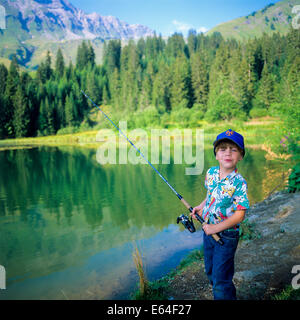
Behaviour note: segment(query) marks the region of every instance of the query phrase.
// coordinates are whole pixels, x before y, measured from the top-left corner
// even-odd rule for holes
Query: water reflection
[[[102,166],[96,162],[96,150],[74,147],[43,147],[32,149],[0,151],[0,264],[6,267],[7,281],[7,290],[0,290],[0,299],[95,299],[128,298],[128,293],[134,288],[137,278],[131,256],[134,244],[138,243],[146,262],[148,276],[154,279],[164,274],[177,265],[182,257],[190,250],[201,246],[201,232],[192,234],[176,225],[176,217],[186,211],[168,187],[148,165],[108,165]],[[209,167],[217,163],[211,151],[205,152],[205,167],[201,176],[185,176],[185,165],[174,165],[172,159],[170,165],[155,165],[184,198],[193,205],[199,204],[205,196],[205,189],[203,185],[205,173]],[[264,157],[264,151],[249,151],[238,169],[248,181],[250,199],[251,203],[261,200],[266,188],[266,170],[286,171],[284,164],[267,162]]]

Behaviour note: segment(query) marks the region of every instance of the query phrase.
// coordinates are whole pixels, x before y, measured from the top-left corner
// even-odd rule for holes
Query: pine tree
[[[188,59],[183,55],[178,56],[175,61],[172,65],[172,84],[170,92],[171,94],[171,105],[172,109],[191,107],[193,102],[191,90],[191,83],[190,68]]]
[[[14,55],[11,62],[9,69],[5,91],[5,101],[6,99],[4,114],[5,124],[4,128],[5,136],[12,137],[14,136],[14,132],[13,119],[14,112],[13,97],[15,96],[20,81],[19,72],[19,66],[17,62],[16,56]]]
[[[259,88],[255,98],[255,102],[254,103],[255,107],[262,108],[266,110],[268,110],[273,102],[274,100],[274,84],[273,75],[271,74],[267,63],[265,63],[263,68],[262,75],[262,76],[259,82]]]
[[[45,100],[42,100],[40,104],[39,114],[38,119],[38,129],[39,135],[46,135],[48,132],[48,126],[47,115],[47,111],[45,105]]]
[[[191,81],[193,90],[194,98],[194,104],[200,104],[204,106],[206,106],[208,98],[209,86],[209,76],[208,67],[205,61],[204,53],[202,53],[196,52],[191,58]]]
[[[92,69],[95,65],[95,53],[92,45],[89,41],[89,45],[87,49],[87,63]]]
[[[51,67],[51,58],[50,51],[47,51],[47,54],[45,62],[45,71],[46,79],[49,80],[51,78],[53,71]]]
[[[6,105],[6,101],[5,96],[1,95],[0,96],[0,139],[2,139],[6,137],[5,124],[6,119],[5,115]]]
[[[251,73],[249,79],[249,66],[246,60],[241,51],[241,48],[237,48],[236,50],[232,50],[232,55],[230,59],[230,65],[229,86],[229,90],[235,100],[238,104],[247,114],[250,109],[250,106],[252,97],[252,93],[248,90],[251,90]],[[237,117],[240,115],[236,115]]]
[[[127,46],[124,47],[121,54],[121,76],[120,74],[121,81],[121,89],[120,104],[122,109],[127,109],[131,111],[135,111],[138,106],[139,87],[139,82],[138,75],[140,72],[139,58],[136,46],[133,40],[130,40]]]
[[[222,93],[226,93],[225,95],[226,99],[224,100],[228,101],[228,95],[230,91],[229,88],[230,84],[229,80],[230,70],[229,66],[230,64],[230,52],[229,45],[225,43],[221,42],[220,46],[216,52],[216,56],[210,70],[209,79],[209,87],[210,89],[208,97],[208,104],[207,102],[208,110],[208,115],[210,119],[211,117],[210,115],[214,113],[215,104],[218,98]]]
[[[45,61],[40,64],[37,71],[37,78],[42,82],[40,83],[44,83],[52,77],[53,71],[51,68],[51,60],[50,51],[47,51],[47,53]]]
[[[109,75],[114,72],[115,69],[119,70],[120,68],[121,45],[121,40],[110,40],[107,45],[105,42],[104,52],[104,56],[103,61],[104,61],[104,65]]]
[[[8,71],[4,65],[2,64],[0,64],[0,139],[5,137],[6,114],[7,110],[6,109],[6,103],[7,105],[5,93],[7,77],[8,75]]]
[[[57,111],[58,129],[65,127],[66,124],[65,119],[65,110],[61,99],[59,97],[57,104],[57,109],[56,107]]]
[[[151,104],[152,88],[152,83],[149,75],[147,74],[145,74],[142,82],[142,86],[139,98],[139,109],[143,110]]]
[[[300,97],[300,58],[298,55],[291,66],[290,70],[286,79],[284,83],[284,97],[283,102],[284,106],[283,113],[283,117],[285,120],[286,126],[291,134],[291,138],[297,143],[300,137],[300,109],[299,105]]]
[[[172,83],[172,78],[170,68],[169,66],[163,63],[161,63],[158,68],[158,72],[155,76],[153,83],[152,98],[152,103],[160,110],[169,112],[170,110],[171,112],[171,92],[170,94]]]
[[[65,117],[66,125],[69,126],[75,126],[76,124],[76,116],[75,104],[74,99],[72,91],[69,95],[67,95],[65,103]]]
[[[108,105],[110,100],[107,87],[105,84],[103,87],[102,100],[102,104],[107,105]]]
[[[120,76],[119,72],[117,68],[116,67],[111,75],[109,75],[108,86],[108,90],[110,94],[111,100],[111,104],[117,109],[121,108],[120,107],[120,95],[121,87]]]
[[[67,80],[69,81],[73,78],[74,74],[74,67],[71,60],[70,60],[69,64],[65,71],[65,75]]]
[[[78,46],[77,53],[76,64],[76,68],[79,70],[81,70],[88,66],[88,63],[91,61],[88,59],[91,59],[91,51],[84,41],[83,41],[81,45]]]
[[[30,121],[30,116],[29,112],[28,99],[23,92],[21,84],[19,84],[16,94],[13,100],[14,108],[13,124],[14,128],[15,135],[18,139],[18,137],[23,137],[27,136],[28,129],[28,125]]]
[[[57,52],[56,59],[55,69],[56,75],[59,78],[63,77],[64,73],[65,66],[64,61],[63,55],[61,49],[59,48]]]
[[[48,98],[47,97],[41,102],[40,106],[39,117],[38,119],[39,129],[40,134],[45,135],[50,135],[55,133],[54,109],[54,108],[49,102]]]
[[[8,73],[8,71],[4,64],[0,64],[0,95],[4,95],[6,86],[7,79]]]
[[[184,39],[181,33],[175,33],[170,37],[168,39],[166,49],[166,55],[170,61],[174,59],[171,58],[176,58],[176,57],[185,53],[185,47],[186,47]]]
[[[189,30],[188,35],[187,42],[188,44],[189,56],[192,57],[192,55],[196,52],[197,48],[197,35],[196,30]]]
[[[6,88],[5,93],[8,98],[12,98],[16,92],[20,80],[19,77],[19,66],[15,55],[14,55],[10,64],[9,70],[7,78]]]
[[[98,81],[97,82],[97,77],[95,73],[95,71],[92,71],[88,73],[86,81],[86,89],[87,93],[92,100],[98,105],[101,103],[101,93]]]

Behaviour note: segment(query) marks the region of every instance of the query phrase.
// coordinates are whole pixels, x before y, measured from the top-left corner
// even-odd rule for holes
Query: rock
[[[264,270],[264,267],[262,267],[255,270],[248,270],[237,272],[235,273],[234,278],[235,280],[240,281],[253,281],[254,278],[258,275],[262,274]]]

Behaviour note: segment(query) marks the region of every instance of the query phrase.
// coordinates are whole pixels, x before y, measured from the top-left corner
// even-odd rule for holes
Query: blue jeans
[[[203,239],[205,271],[211,284],[213,288],[213,294],[215,300],[236,300],[236,290],[232,280],[234,273],[234,257],[238,243],[239,239],[239,231],[226,231],[226,230],[220,233],[222,239],[225,244],[221,245],[214,240],[212,236],[208,236],[204,233]]]

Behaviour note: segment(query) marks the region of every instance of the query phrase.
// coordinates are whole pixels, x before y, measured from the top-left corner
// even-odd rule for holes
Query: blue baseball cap
[[[242,135],[236,132],[231,129],[226,130],[226,131],[219,134],[213,144],[214,146],[214,152],[215,156],[216,154],[215,150],[217,145],[222,141],[227,140],[229,140],[233,142],[242,149],[243,154],[242,154],[244,158],[245,152],[244,143],[244,139]]]

